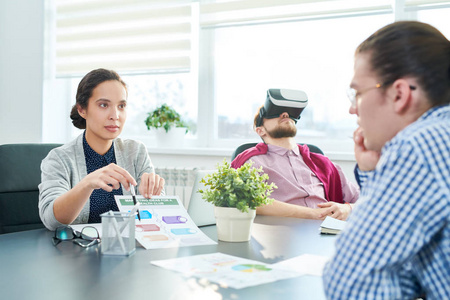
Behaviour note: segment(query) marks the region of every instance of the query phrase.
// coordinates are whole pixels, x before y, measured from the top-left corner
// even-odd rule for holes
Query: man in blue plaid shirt
[[[355,56],[354,73],[349,94],[352,105],[349,112],[357,115],[359,127],[355,134],[355,155],[358,163],[362,189],[358,203],[348,221],[346,229],[337,239],[335,255],[325,268],[323,277],[325,293],[329,299],[411,299],[422,297],[429,299],[450,299],[450,63],[450,43],[438,30],[427,24],[409,21],[404,21],[387,25],[372,35],[357,48]]]

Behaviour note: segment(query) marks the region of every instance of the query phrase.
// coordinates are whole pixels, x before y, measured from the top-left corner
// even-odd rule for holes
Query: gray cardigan
[[[39,186],[39,211],[40,217],[45,226],[50,230],[54,230],[59,226],[64,225],[55,219],[53,211],[53,205],[56,198],[70,190],[87,175],[85,159],[83,147],[83,133],[74,140],[60,147],[53,149],[41,163],[41,183]],[[154,169],[145,146],[141,143],[133,140],[123,140],[118,138],[114,140],[114,148],[117,165],[127,170],[139,185],[142,174],[154,172]],[[79,224],[88,223],[89,215],[90,204],[88,199],[81,212],[72,224]],[[123,193],[126,195],[130,193],[123,189]]]

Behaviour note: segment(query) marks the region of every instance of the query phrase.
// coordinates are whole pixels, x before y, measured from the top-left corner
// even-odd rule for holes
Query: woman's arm
[[[45,226],[50,230],[54,230],[59,226],[63,224],[70,224],[79,216],[94,189],[99,188],[103,188],[109,191],[119,186],[119,182],[123,184],[124,188],[129,189],[129,183],[136,184],[135,180],[124,170],[116,165],[110,165],[81,178],[85,173],[77,163],[76,159],[73,159],[74,153],[69,151],[65,151],[52,151],[43,161],[41,165],[41,183],[39,187],[40,192],[39,197],[39,211],[40,217]]]
[[[129,184],[137,185],[137,184],[133,177],[124,169],[112,163],[89,174],[85,177],[71,189],[54,200],[53,212],[57,221],[64,224],[69,224],[73,222],[80,213],[90,196],[95,189],[102,189],[108,192],[120,188],[120,183],[127,190],[129,190]]]

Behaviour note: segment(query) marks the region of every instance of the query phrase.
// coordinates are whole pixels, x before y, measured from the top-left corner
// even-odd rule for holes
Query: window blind
[[[405,8],[408,10],[413,10],[428,9],[446,7],[450,7],[450,1],[448,0],[405,0]]]
[[[84,74],[93,69],[102,67],[122,72],[181,72],[190,70],[192,27],[192,6],[191,1],[137,0],[56,0],[56,76],[75,76]]]
[[[203,28],[268,22],[292,20],[341,16],[348,16],[353,14],[381,12],[380,13],[392,12],[392,0],[381,0],[377,1],[369,0],[230,0],[216,1],[200,0],[200,24]]]

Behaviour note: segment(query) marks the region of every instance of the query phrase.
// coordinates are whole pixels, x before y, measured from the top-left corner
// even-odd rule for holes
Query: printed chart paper
[[[268,264],[220,253],[213,253],[209,254],[199,255],[165,260],[153,261],[151,263],[157,266],[182,273],[187,276],[191,276],[199,278],[204,278],[210,281],[218,284],[222,287],[229,287],[238,289],[273,282],[284,279],[297,277],[303,274],[296,272],[278,268]]]
[[[141,221],[139,221],[136,215],[136,229],[135,236],[137,241],[146,249],[152,249],[178,247],[218,244],[208,237],[195,225],[177,196],[154,196],[150,199],[140,196],[136,196],[136,200],[140,203],[139,209]],[[131,211],[134,204],[131,196],[115,196],[116,202],[120,211],[127,212]]]

